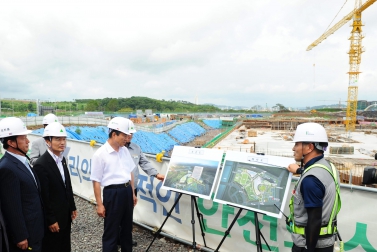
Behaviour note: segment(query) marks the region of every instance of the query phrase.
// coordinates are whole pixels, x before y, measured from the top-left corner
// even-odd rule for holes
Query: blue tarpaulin
[[[196,123],[190,122],[175,127],[167,133],[161,133],[159,134],[150,132],[138,131],[133,134],[132,142],[138,144],[145,153],[157,154],[164,150],[166,153],[173,149],[174,145],[179,145],[179,143],[186,143],[196,139],[194,138],[205,133],[205,129]],[[66,128],[68,140],[69,139],[79,140],[89,142],[94,139],[98,143],[104,144],[108,138],[108,128],[104,126],[91,127],[87,126],[70,126]],[[41,129],[34,130],[33,133],[42,135],[44,128],[39,128]],[[173,136],[177,141],[172,138]]]
[[[222,127],[222,120],[203,120],[203,124],[204,123],[208,126],[212,128],[218,129]]]

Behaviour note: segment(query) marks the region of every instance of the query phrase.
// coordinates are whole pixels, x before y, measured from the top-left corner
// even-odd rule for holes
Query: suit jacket
[[[0,251],[3,252],[9,252],[9,247],[7,235],[4,221],[1,210],[1,201],[0,204]]]
[[[22,162],[13,156],[6,152],[0,162],[0,189],[1,209],[5,221],[9,242],[9,246],[14,245],[26,239],[31,247],[34,243],[42,240],[44,235],[44,222],[42,198],[41,198],[39,181],[37,175],[33,172],[35,179],[28,169]]]
[[[57,222],[58,222],[60,230],[71,224],[71,212],[76,210],[73,194],[70,176],[64,156],[62,161],[65,179],[65,183],[63,180],[58,167],[55,161],[47,150],[37,161],[33,167],[39,178],[41,186],[41,192],[45,209],[45,217],[47,227]]]
[[[29,156],[31,165],[34,165],[39,157],[43,155],[46,152],[47,148],[45,140],[43,137],[40,138],[32,142],[31,152]]]

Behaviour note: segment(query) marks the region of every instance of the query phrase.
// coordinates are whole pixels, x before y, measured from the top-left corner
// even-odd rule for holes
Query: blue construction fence
[[[222,127],[222,120],[205,120],[204,118],[203,123],[204,123],[208,126],[212,128],[218,129]]]
[[[168,151],[172,150],[174,146],[189,142],[193,140],[197,137],[202,135],[207,131],[202,127],[193,121],[188,123],[182,124],[175,127],[166,133],[155,133],[142,131],[138,131],[133,134],[132,142],[138,144],[144,153],[157,154],[164,150],[166,157]],[[67,138],[70,139],[85,141],[89,142],[94,139],[98,143],[104,144],[108,138],[108,128],[104,126],[91,127],[89,126],[70,126],[66,128],[67,134]],[[43,134],[43,128],[32,131],[33,133],[41,135]]]

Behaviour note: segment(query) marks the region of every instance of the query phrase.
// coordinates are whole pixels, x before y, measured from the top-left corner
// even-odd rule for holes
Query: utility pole
[[[39,99],[36,99],[36,113],[38,117],[40,115],[39,110],[40,112],[39,105],[40,107],[39,100]]]

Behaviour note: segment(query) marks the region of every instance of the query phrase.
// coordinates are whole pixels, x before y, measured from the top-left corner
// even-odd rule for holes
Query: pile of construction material
[[[350,143],[358,143],[357,141],[347,137],[342,136],[340,133],[336,133],[329,131],[331,132],[327,132],[329,142],[333,142]]]
[[[243,124],[242,126],[238,128],[239,134],[238,138],[236,136],[236,139],[243,139],[246,137],[246,128]]]
[[[350,163],[345,163],[339,168],[337,167],[339,171],[339,174],[341,183],[351,184],[356,185],[362,185],[363,175],[363,169],[357,169],[354,164],[349,162]]]
[[[253,130],[251,130],[247,131],[248,138],[249,137],[257,137],[257,131]]]
[[[248,129],[253,128],[270,128],[271,130],[271,123],[267,121],[250,120],[244,120],[243,123]]]
[[[273,135],[272,137],[279,140],[292,141],[293,139],[294,134],[293,133],[285,132],[283,133],[278,133],[277,135]]]
[[[349,155],[350,154],[354,154],[354,147],[352,146],[344,145],[340,147],[330,147],[329,151],[331,155],[332,154],[345,154]]]
[[[282,136],[285,141],[292,141],[293,140],[293,136],[289,134],[290,135],[284,135]]]
[[[374,150],[370,151],[366,149],[362,148],[358,149],[361,154],[367,155],[371,157],[375,157],[377,152],[377,150]]]
[[[251,142],[247,139],[245,139],[240,143],[245,144],[249,144]]]
[[[195,146],[202,146],[208,141],[202,140],[194,140],[191,145],[192,147],[192,145]]]
[[[142,123],[142,118],[130,118],[130,119],[132,122],[137,124]]]

